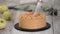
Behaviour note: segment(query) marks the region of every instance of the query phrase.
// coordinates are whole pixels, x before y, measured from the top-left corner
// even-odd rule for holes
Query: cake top
[[[26,19],[30,20],[41,19],[45,19],[46,18],[44,14],[40,13],[39,12],[37,16],[32,15],[35,13],[31,12],[26,12],[28,13],[25,13],[19,16],[20,19]]]

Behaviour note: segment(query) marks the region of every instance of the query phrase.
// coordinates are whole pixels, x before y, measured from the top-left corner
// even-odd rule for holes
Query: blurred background
[[[53,24],[52,24],[54,28],[54,34],[60,34],[60,0],[42,0],[43,1],[43,6],[42,7],[42,9],[43,11],[47,16],[52,16],[51,18],[53,17]],[[2,6],[2,5],[7,5],[8,7],[15,7],[15,8],[18,8],[16,10],[12,10],[12,11],[16,11],[18,9],[20,11],[20,10],[23,10],[24,11],[25,10],[25,11],[34,10],[36,6],[36,4],[37,2],[36,2],[37,0],[0,0],[0,6]],[[47,9],[51,9],[51,8],[55,9],[56,11],[54,11],[55,12],[55,14],[49,10]],[[9,33],[7,33],[8,32],[8,30],[7,31],[4,31],[6,34],[11,34],[11,31],[9,30]],[[0,31],[0,34],[4,34],[4,33],[1,33],[2,31]],[[50,19],[50,18],[47,18]],[[9,25],[9,26],[11,26]],[[47,11],[48,10],[48,11]],[[49,11],[50,11],[50,12]],[[52,14],[53,13],[53,14]],[[54,14],[54,15],[53,15]],[[11,24],[12,24],[12,23]]]

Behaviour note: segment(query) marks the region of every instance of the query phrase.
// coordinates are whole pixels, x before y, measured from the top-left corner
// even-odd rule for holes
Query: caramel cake
[[[19,27],[26,29],[38,29],[42,28],[46,26],[46,16],[44,14],[40,13],[39,12],[37,16],[32,15],[35,13],[31,12],[26,12],[28,13],[25,13],[19,16]]]

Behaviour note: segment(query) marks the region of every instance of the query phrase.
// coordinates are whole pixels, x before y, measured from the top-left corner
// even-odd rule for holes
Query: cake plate
[[[49,29],[51,26],[49,23],[46,23],[46,26],[42,28],[38,29],[26,29],[19,27],[19,23],[18,23],[16,24],[15,24],[14,28],[17,30],[22,31],[31,32],[42,31]]]

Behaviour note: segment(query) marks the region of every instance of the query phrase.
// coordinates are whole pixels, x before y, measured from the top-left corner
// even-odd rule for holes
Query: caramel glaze
[[[33,12],[28,12],[26,13],[25,13],[19,16],[19,27],[26,29],[39,29],[46,26],[46,16],[44,14],[40,13],[39,12],[37,16],[35,16],[34,17]]]

